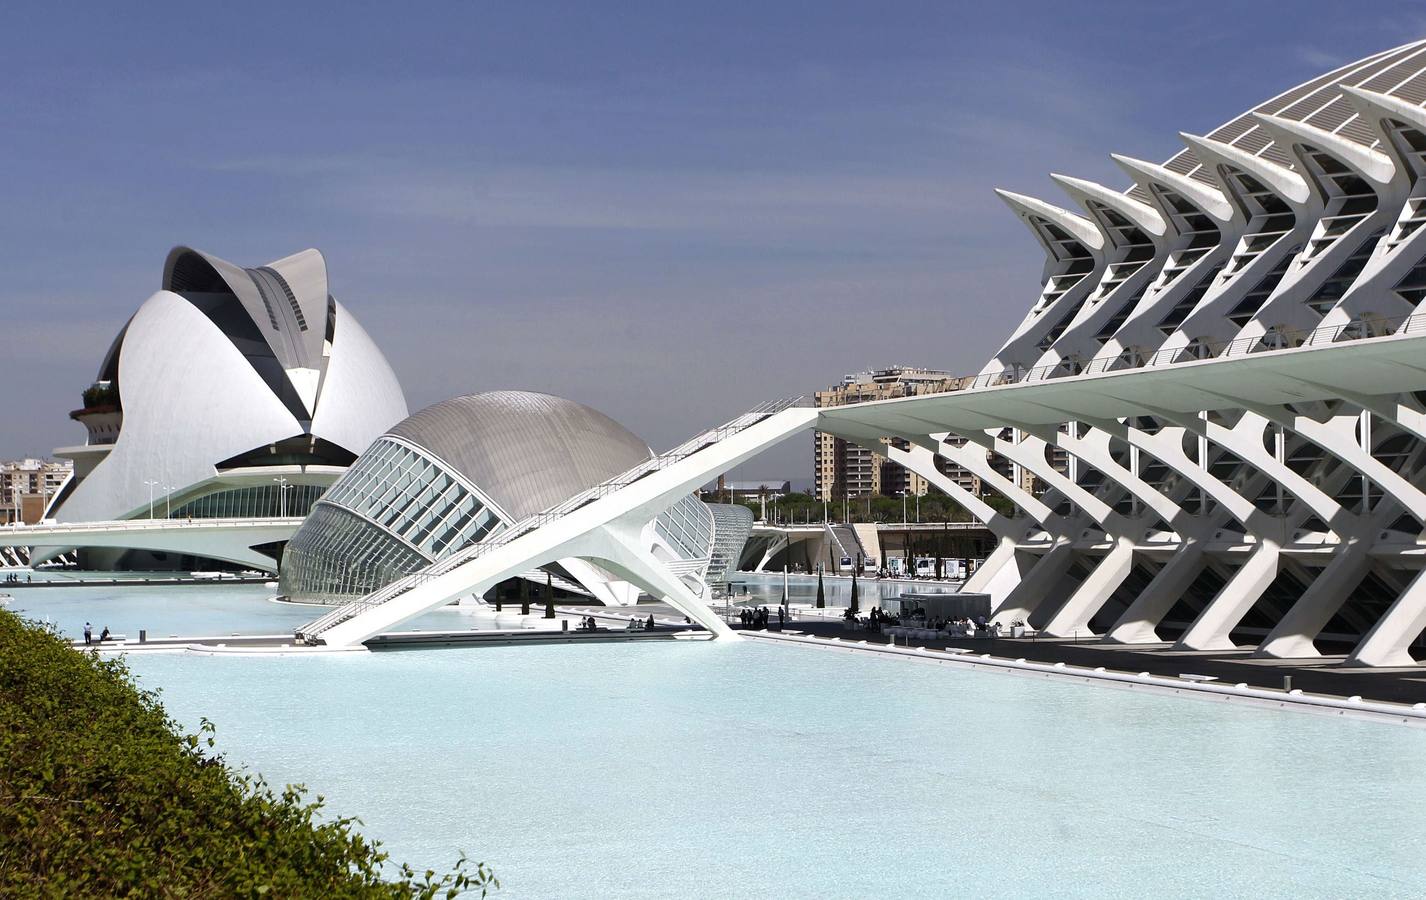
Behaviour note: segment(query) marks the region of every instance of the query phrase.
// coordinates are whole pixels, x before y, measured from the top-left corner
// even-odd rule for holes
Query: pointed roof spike
[[[1121,192],[1090,181],[1051,172],[1050,178],[1075,199],[1085,206],[1087,212],[1091,211],[1089,205],[1090,201],[1109,207],[1127,218],[1147,234],[1155,238],[1162,237],[1166,232],[1167,226],[1159,212],[1153,207]]]
[[[1193,151],[1199,160],[1207,164],[1210,160],[1218,164],[1232,166],[1252,175],[1284,199],[1295,206],[1302,206],[1311,200],[1311,191],[1301,176],[1292,170],[1247,152],[1239,148],[1205,137],[1180,131],[1180,137]]]
[[[1283,145],[1306,144],[1332,156],[1364,177],[1381,185],[1389,184],[1395,174],[1395,166],[1389,156],[1307,123],[1262,113],[1252,113],[1254,119],[1274,136],[1274,141]]]
[[[1030,196],[996,188],[995,193],[1021,217],[1040,217],[1055,224],[1068,232],[1092,250],[1097,251],[1103,248],[1105,240],[1104,236],[1096,225],[1085,217]],[[1038,229],[1031,224],[1032,231],[1039,237]]]
[[[1112,159],[1134,180],[1147,188],[1148,184],[1158,184],[1174,191],[1222,224],[1229,222],[1234,216],[1234,208],[1222,192],[1200,181],[1170,170],[1162,165],[1119,154],[1110,154]]]

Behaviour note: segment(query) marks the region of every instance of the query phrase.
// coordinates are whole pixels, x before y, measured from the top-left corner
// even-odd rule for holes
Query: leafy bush
[[[95,384],[81,392],[85,408],[90,409],[107,406],[117,406],[119,402],[119,391],[111,384]]]
[[[54,632],[0,609],[0,895],[99,896],[446,897],[499,886],[483,863],[470,868],[463,855],[450,874],[416,873],[406,866],[393,867],[379,844],[356,832],[356,818],[322,816],[322,797],[310,803],[301,785],[274,790],[259,777],[238,773],[213,751],[212,725],[205,720],[198,735],[183,735],[152,692],[137,688],[124,662],[76,650]]]

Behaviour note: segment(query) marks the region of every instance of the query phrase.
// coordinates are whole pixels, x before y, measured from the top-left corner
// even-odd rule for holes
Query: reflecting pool
[[[790,647],[672,643],[561,645],[276,658],[135,656],[131,666],[189,728],[205,715],[216,722],[221,750],[276,782],[303,781],[344,814],[356,814],[399,860],[440,868],[463,850],[495,866],[509,897],[630,896],[637,897],[1146,896],[1407,896],[1426,881],[1426,812],[1417,800],[1426,788],[1426,733],[1417,730]]]

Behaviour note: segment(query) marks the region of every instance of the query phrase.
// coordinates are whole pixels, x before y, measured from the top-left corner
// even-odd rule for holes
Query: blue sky
[[[157,286],[167,249],[183,242],[251,266],[315,245],[327,256],[333,292],[366,324],[397,370],[413,410],[455,394],[506,387],[548,391],[600,407],[661,449],[768,397],[808,392],[864,367],[903,363],[975,372],[1036,295],[1041,255],[991,190],[1001,186],[1067,204],[1045,175],[1052,171],[1123,185],[1110,151],[1159,160],[1178,150],[1177,131],[1203,132],[1273,94],[1336,65],[1426,35],[1426,3],[1258,3],[614,3],[248,4],[7,4],[0,16],[0,398],[0,459],[82,441],[82,429],[67,419],[117,328]],[[737,477],[810,477],[810,439],[800,439],[738,470]]]

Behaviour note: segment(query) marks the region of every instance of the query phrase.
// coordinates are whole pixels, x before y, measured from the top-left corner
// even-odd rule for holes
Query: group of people
[[[744,607],[739,610],[739,620],[742,628],[759,629],[766,629],[769,625],[771,614],[766,606],[752,608]],[[787,615],[785,606],[778,605],[776,614],[779,629],[785,625]]]
[[[7,573],[5,579],[6,583],[19,583],[20,581],[19,573]],[[32,576],[28,574],[25,577],[26,583],[32,583]]]
[[[924,622],[924,627],[932,630],[946,632],[948,637],[1000,636],[1001,628],[1000,623],[989,623],[984,615],[973,618],[967,617],[953,619],[941,618],[927,618]],[[862,621],[869,632],[880,633],[885,626],[903,624],[901,617],[890,615],[874,607]],[[859,621],[855,614],[849,609],[844,615],[849,627]],[[920,621],[919,610],[904,617]]]
[[[651,631],[655,629],[655,620],[651,613],[646,619],[632,618],[628,621],[627,630],[649,630]]]
[[[83,629],[83,634],[84,642],[86,646],[93,644],[94,642],[91,623],[86,622]],[[106,625],[99,636],[98,641],[103,642],[110,639],[110,631]]]
[[[597,623],[593,616],[586,616],[581,619],[577,630],[593,632],[597,630]]]

